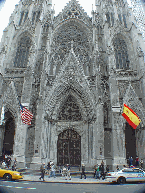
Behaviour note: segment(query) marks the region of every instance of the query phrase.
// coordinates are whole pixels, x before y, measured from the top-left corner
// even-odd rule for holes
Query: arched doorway
[[[5,113],[5,121],[6,119],[5,126],[4,138],[3,143],[3,154],[12,155],[13,153],[14,138],[15,132],[15,123],[14,118],[11,113],[11,111],[10,113],[9,111]]]
[[[136,136],[135,129],[134,129],[127,123],[126,122],[125,129],[125,141],[126,155],[127,162],[129,159],[129,157],[133,157],[133,165],[135,165],[136,153]]]
[[[72,166],[80,166],[81,164],[81,138],[79,134],[75,131],[71,129],[68,129],[59,134],[58,138],[57,149],[57,165],[61,165],[70,164]]]

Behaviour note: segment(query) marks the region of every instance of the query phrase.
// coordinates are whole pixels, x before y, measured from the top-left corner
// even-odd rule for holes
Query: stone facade
[[[138,155],[140,159],[145,157],[145,143],[144,139],[145,133],[145,115],[145,90],[144,83],[145,79],[144,72],[144,52],[145,47],[141,35],[136,27],[132,12],[128,8],[127,1],[97,0],[95,2],[96,10],[92,10],[92,18],[88,16],[77,2],[76,0],[71,0],[61,13],[55,17],[51,0],[22,0],[16,7],[10,18],[10,22],[4,32],[1,44],[0,57],[0,107],[5,106],[5,113],[8,111],[15,123],[15,129],[13,150],[11,154],[16,157],[20,167],[25,166],[35,168],[43,161],[47,163],[50,160],[57,164],[61,163],[65,164],[69,162],[72,165],[79,165],[84,162],[87,168],[97,163],[100,164],[102,160],[113,169],[118,165],[121,167],[127,163],[128,153],[131,157],[131,150],[126,154],[126,142],[127,136],[125,136],[126,122],[121,114],[123,109],[123,103],[125,103],[137,113],[141,120],[141,123],[135,131],[135,155]],[[22,123],[20,115],[20,108],[19,101],[33,113],[32,124],[29,126]],[[0,128],[1,144],[0,154],[2,155],[4,140],[6,133],[6,123],[10,120],[6,117]]]

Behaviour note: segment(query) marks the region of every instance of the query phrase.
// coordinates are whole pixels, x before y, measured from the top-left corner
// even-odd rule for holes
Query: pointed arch
[[[115,53],[116,65],[116,69],[123,69],[128,70],[129,68],[129,61],[128,54],[128,50],[126,42],[124,38],[121,34],[116,34],[118,35],[114,38],[113,43]]]
[[[93,116],[95,112],[95,105],[94,100],[87,81],[84,74],[83,68],[77,59],[72,49],[62,66],[54,82],[53,86],[51,90],[51,93],[47,93],[45,108],[46,111],[50,118],[51,117],[52,117],[57,120],[59,109],[64,102],[67,97],[71,94],[76,100],[80,108],[81,113],[82,111],[82,116],[84,120],[92,119]]]

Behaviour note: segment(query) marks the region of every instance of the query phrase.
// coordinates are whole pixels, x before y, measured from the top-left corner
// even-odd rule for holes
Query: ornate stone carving
[[[144,57],[144,53],[142,49],[140,49],[142,48],[138,46],[137,49],[137,53],[138,57]]]

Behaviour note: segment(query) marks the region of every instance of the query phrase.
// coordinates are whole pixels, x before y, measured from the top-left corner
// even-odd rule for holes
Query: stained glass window
[[[21,38],[19,43],[18,46],[14,62],[14,67],[20,68],[24,68],[28,66],[27,65],[29,55],[29,51],[31,44],[31,39],[27,36],[25,36]]]
[[[114,42],[115,57],[116,59],[116,69],[129,69],[129,63],[127,50],[127,46],[124,40],[119,38],[116,38]]]

